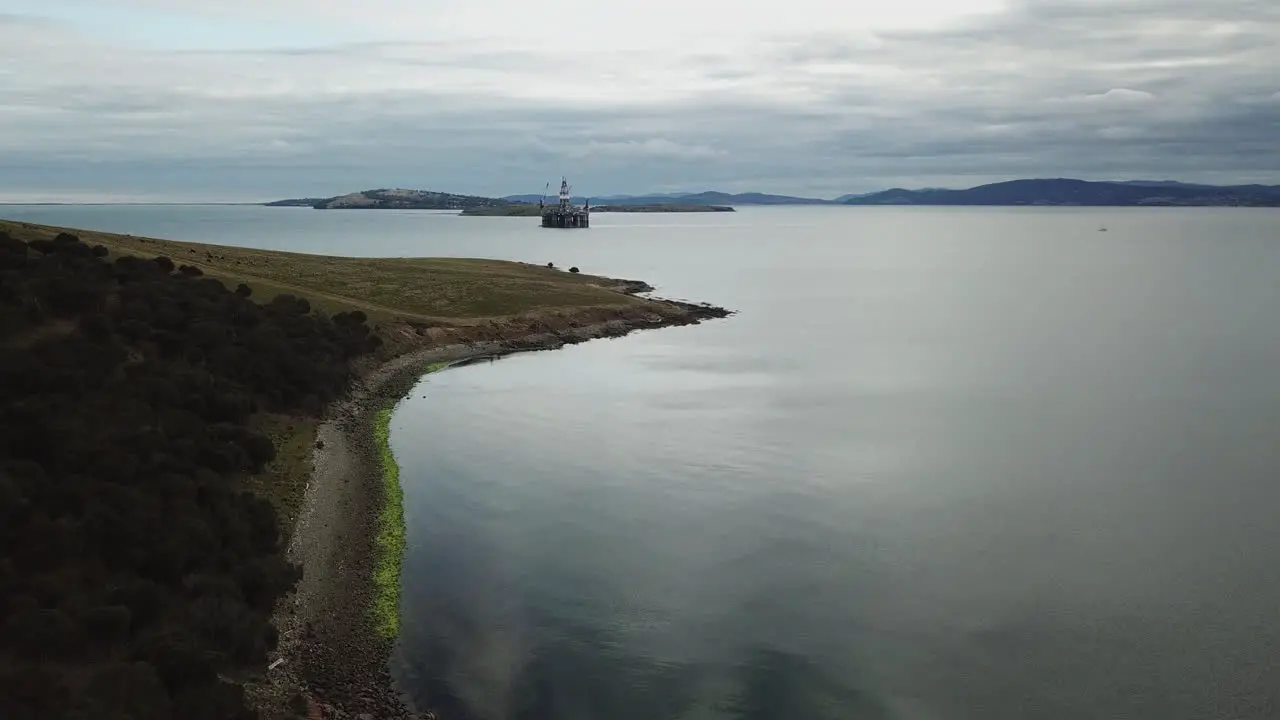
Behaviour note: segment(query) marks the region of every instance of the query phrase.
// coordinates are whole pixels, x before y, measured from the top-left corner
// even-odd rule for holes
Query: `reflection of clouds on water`
[[[852,720],[889,717],[875,696],[855,683],[858,674],[842,644],[859,632],[848,625],[846,604],[867,595],[845,585],[853,557],[823,550],[837,545],[831,530],[814,526],[804,535],[761,535],[781,516],[803,511],[804,497],[758,497],[725,509],[742,520],[732,538],[705,538],[721,547],[687,547],[682,559],[668,554],[669,572],[634,567],[621,547],[577,548],[576,564],[563,562],[568,549],[543,529],[510,546],[493,527],[465,538],[437,525],[442,545],[433,563],[411,555],[410,584],[432,577],[432,589],[423,594],[407,589],[414,606],[402,638],[412,665],[401,671],[417,701],[452,720],[586,720],[596,718],[636,719],[727,720],[786,717]],[[805,558],[825,554],[827,581]],[[611,558],[618,573],[603,573],[597,565]],[[723,543],[741,548],[736,557]]]
[[[401,404],[393,440],[406,486],[406,651],[419,675],[405,684],[453,719],[576,718],[707,720],[908,718],[915,720],[1069,720],[1092,718],[1270,717],[1275,714],[1276,572],[1280,398],[1275,359],[1280,329],[1265,313],[1280,301],[1274,234],[1259,215],[1127,211],[1107,220],[1131,225],[1125,244],[1097,240],[1094,211],[885,212],[797,246],[767,238],[724,246],[700,236],[657,250],[646,241],[634,263],[617,261],[617,275],[661,279],[666,272],[742,313],[724,322],[652,333],[444,373],[431,380],[431,398]],[[620,244],[573,246],[574,263],[589,252],[625,252]]]
[[[540,404],[513,416],[508,409],[523,390],[512,378],[527,376],[532,358],[517,358],[480,371],[503,391],[476,392],[470,369],[435,376],[431,403],[407,402],[398,413],[433,429],[418,442],[396,446],[406,484],[410,550],[404,572],[406,607],[399,673],[403,686],[424,706],[451,720],[616,718],[730,720],[762,717],[781,708],[795,718],[884,718],[885,712],[857,685],[847,642],[860,631],[850,626],[850,604],[871,603],[875,582],[858,587],[852,578],[873,579],[863,539],[848,527],[848,507],[806,493],[794,462],[786,474],[795,485],[769,488],[742,484],[741,477],[786,466],[786,449],[750,434],[728,433],[704,452],[684,451],[666,460],[667,429],[649,426],[647,411],[627,422],[649,442],[623,454],[592,444],[589,463],[575,462],[583,444],[562,458],[562,432],[595,433]],[[561,396],[561,402],[578,409],[577,398]],[[432,418],[451,418],[443,427]]]
[[[781,718],[876,720],[889,717],[885,707],[869,693],[836,678],[800,655],[756,645],[726,659],[725,665],[674,662],[627,653],[625,638],[595,628],[563,628],[554,642],[530,648],[523,658],[512,665],[507,631],[495,627],[463,647],[414,648],[418,669],[424,673],[412,689],[417,700],[453,720],[569,720],[677,718],[681,720],[777,720]]]
[[[798,655],[758,645],[747,651],[743,660],[735,669],[733,683],[736,692],[720,708],[720,716],[737,720],[776,720],[783,718],[874,720],[888,717],[885,707],[872,696],[832,677],[815,664]]]

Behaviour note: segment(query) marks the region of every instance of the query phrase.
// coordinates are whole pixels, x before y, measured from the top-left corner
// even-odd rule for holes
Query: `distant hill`
[[[1182,184],[1175,181],[1144,181],[1096,182],[1071,179],[1028,179],[989,184],[962,190],[909,190],[898,188],[846,200],[845,205],[967,205],[1126,206],[1251,206],[1280,207],[1280,186],[1247,185],[1237,186],[1211,186]]]
[[[332,198],[298,198],[296,199],[288,199],[265,203],[264,206],[275,207],[313,207],[320,203],[326,202]]]
[[[656,195],[638,196],[611,199],[610,203],[621,203],[639,205],[677,201],[682,204],[713,205],[776,205],[829,204],[833,201],[823,199],[770,194],[753,192],[732,194],[715,191],[707,191],[697,193],[681,194],[673,196]]]
[[[674,203],[670,202],[641,205],[630,205],[616,204],[612,203],[592,205],[590,209],[592,213],[691,213],[714,212],[734,212],[734,207]],[[522,202],[512,202],[505,205],[476,207],[464,209],[461,214],[467,216],[510,217],[539,217],[542,211],[536,203]]]
[[[684,205],[787,205],[810,204],[830,204],[834,201],[821,199],[756,193],[731,194],[714,191],[707,191],[698,193],[661,193],[638,195],[616,195],[593,197],[573,197],[572,202],[580,205],[587,199],[593,204],[625,205],[632,206],[665,205],[673,203]],[[500,199],[514,202],[537,202],[542,196],[538,194],[507,195]],[[554,201],[555,195],[547,195],[548,200]]]
[[[978,186],[966,189],[924,188],[913,189],[895,188],[878,192],[845,194],[833,200],[761,193],[732,194],[715,191],[692,193],[658,193],[641,195],[575,196],[570,201],[577,206],[589,201],[593,207],[612,207],[652,208],[641,212],[670,211],[670,207],[764,205],[1007,205],[1088,206],[1244,206],[1280,207],[1280,186],[1253,185],[1217,186],[1168,180],[1089,181],[1059,178],[1055,179],[1023,179]],[[326,209],[420,209],[457,210],[493,208],[488,212],[469,213],[487,215],[522,214],[521,209],[499,210],[510,205],[535,204],[545,197],[539,194],[519,194],[495,198],[422,190],[376,189],[328,198],[304,198],[280,200],[264,205]],[[556,195],[546,195],[547,202],[556,202]]]
[[[865,197],[876,194],[876,192],[865,192],[863,193],[855,193],[842,195],[834,199],[833,203],[838,203],[842,204],[853,199]]]
[[[847,204],[850,199],[860,198],[870,196],[883,191],[874,191],[870,192],[855,193],[838,196],[833,202],[839,204]],[[911,192],[922,192],[940,190],[944,190],[948,188],[932,187],[916,188],[911,190]]]
[[[1149,187],[1170,187],[1193,188],[1210,188],[1217,187],[1212,185],[1193,183],[1187,183],[1179,181],[1169,180],[1128,180],[1126,181],[1110,181],[1116,184]]]
[[[459,210],[470,216],[539,216],[540,212],[537,203],[541,196],[533,196],[533,201],[517,199],[527,196],[511,196],[504,198],[473,196],[422,190],[379,189],[363,191],[329,198],[301,198],[280,200],[263,204],[272,207],[309,207],[317,209],[400,209]],[[650,202],[621,202],[615,199],[592,205],[592,211],[645,213],[666,212],[733,212],[733,208],[725,205],[683,201],[676,202],[669,198]],[[574,198],[575,204],[582,204],[582,199]]]
[[[592,212],[648,213],[689,213],[712,212],[735,212],[735,207],[724,205],[713,205],[676,202],[663,202],[639,205],[623,204],[616,204],[612,202],[591,207]]]
[[[500,199],[423,190],[391,189],[375,189],[328,198],[308,198],[283,200],[267,203],[266,206],[281,207],[309,206],[318,209],[437,209],[441,210],[454,209],[459,210],[476,207],[500,206],[508,203]]]
[[[558,195],[553,193],[545,196],[538,194],[530,194],[508,195],[497,199],[513,203],[529,203],[536,204],[541,199],[551,203],[558,202]],[[591,200],[593,203],[604,198],[587,198],[580,196],[573,196],[570,200],[572,204],[579,205],[583,204],[587,200]]]

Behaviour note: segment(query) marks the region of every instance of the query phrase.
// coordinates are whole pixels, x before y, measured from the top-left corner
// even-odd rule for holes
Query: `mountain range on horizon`
[[[1166,180],[1156,181],[1142,180],[1097,182],[1063,178],[1051,179],[1027,179],[988,184],[960,190],[944,189],[911,190],[896,188],[846,200],[845,205],[1035,206],[1235,206],[1280,207],[1280,186],[1254,185],[1217,186]]]
[[[574,204],[649,206],[668,204],[729,206],[736,205],[1001,205],[1122,206],[1280,206],[1280,185],[1214,185],[1168,180],[1134,180],[1090,181],[1066,178],[1013,180],[960,189],[930,187],[917,189],[895,188],[880,191],[848,194],[831,199],[752,192],[730,193],[715,191],[572,197]],[[423,190],[379,189],[326,198],[302,198],[263,203],[272,206],[307,206],[319,209],[376,208],[395,209],[455,209],[511,203],[535,203],[542,199],[554,202],[555,195],[521,194],[492,198]]]

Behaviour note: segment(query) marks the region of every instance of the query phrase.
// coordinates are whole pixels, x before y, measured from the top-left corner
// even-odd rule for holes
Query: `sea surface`
[[[395,412],[391,437],[404,485],[408,534],[403,603],[404,632],[393,669],[410,696],[448,720],[578,719],[1246,720],[1280,717],[1280,211],[1243,209],[744,208],[733,215],[598,215],[589,231],[542,231],[528,218],[463,218],[439,213],[236,207],[26,207],[0,207],[0,217],[210,242],[362,256],[458,255],[519,259],[650,281],[662,296],[710,301],[739,311],[733,318],[451,369],[424,379]]]

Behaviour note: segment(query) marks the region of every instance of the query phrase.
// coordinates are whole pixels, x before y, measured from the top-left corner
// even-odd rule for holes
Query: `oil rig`
[[[539,199],[539,205],[541,216],[541,226],[545,228],[589,228],[589,201],[584,200],[583,206],[577,208],[571,204],[570,188],[566,178],[562,177],[557,205],[547,205],[544,199]]]

